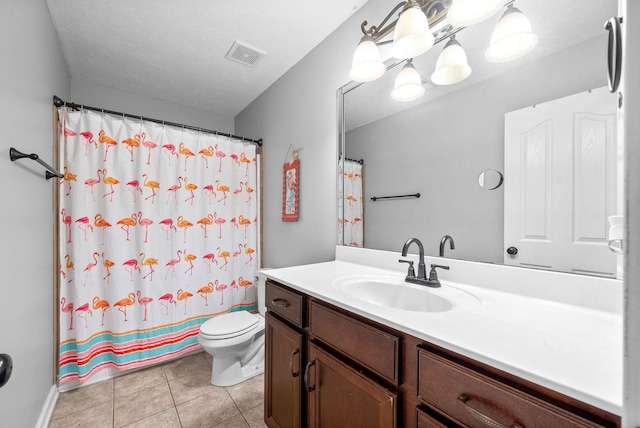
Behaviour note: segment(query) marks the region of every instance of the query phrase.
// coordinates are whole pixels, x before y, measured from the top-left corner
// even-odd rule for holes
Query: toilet
[[[264,372],[265,315],[265,283],[266,279],[263,274],[259,272],[257,285],[258,291],[257,301],[259,314],[254,314],[247,311],[239,311],[226,313],[212,318],[202,324],[198,336],[198,342],[207,353],[213,356],[211,383],[220,387],[235,385]]]

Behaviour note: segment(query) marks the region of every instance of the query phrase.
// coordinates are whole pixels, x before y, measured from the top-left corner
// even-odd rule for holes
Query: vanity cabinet
[[[265,386],[265,421],[269,427],[350,428],[388,427],[431,428],[536,428],[620,427],[620,417],[420,339],[269,280],[267,284],[267,312]]]

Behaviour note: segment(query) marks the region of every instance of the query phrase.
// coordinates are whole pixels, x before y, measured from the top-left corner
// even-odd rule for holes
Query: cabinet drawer
[[[268,279],[266,286],[265,295],[266,307],[270,310],[284,318],[299,328],[303,328],[303,296],[295,291],[287,289]]]
[[[399,385],[399,360],[400,338],[387,333],[372,326],[361,322],[339,312],[333,310],[312,300],[309,306],[309,326],[311,334],[373,372],[395,385]]]
[[[422,349],[418,349],[418,395],[420,399],[437,409],[470,427],[485,428],[489,426],[521,427],[525,428],[542,427],[566,428],[597,427],[602,426],[572,414],[518,390]],[[491,424],[491,419],[501,425]]]

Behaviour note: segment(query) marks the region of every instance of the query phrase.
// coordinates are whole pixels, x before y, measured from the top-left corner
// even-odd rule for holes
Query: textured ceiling
[[[72,78],[80,79],[234,117],[369,0],[333,0],[311,1],[281,0],[258,1],[242,0],[227,1],[219,0],[46,0]],[[266,54],[253,68],[227,59],[224,57],[236,40]]]

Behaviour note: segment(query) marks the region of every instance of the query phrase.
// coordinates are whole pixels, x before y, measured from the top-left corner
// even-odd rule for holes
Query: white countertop
[[[332,284],[337,278],[356,275],[393,275],[403,279],[406,274],[406,264],[397,269],[380,268],[381,262],[374,266],[341,260],[336,261],[262,271],[266,276],[302,292],[424,340],[484,363],[615,414],[622,415],[623,389],[623,321],[620,313],[529,296],[455,282],[455,272],[440,276],[444,288],[453,287],[466,291],[478,298],[476,303],[455,307],[451,311],[430,313],[407,311],[384,307],[363,301],[348,294]],[[388,253],[394,258],[397,264],[398,254]],[[437,259],[443,265],[447,259]],[[521,275],[526,275],[528,270],[521,270]],[[492,270],[501,268],[489,265]]]

